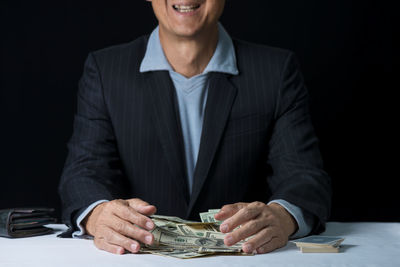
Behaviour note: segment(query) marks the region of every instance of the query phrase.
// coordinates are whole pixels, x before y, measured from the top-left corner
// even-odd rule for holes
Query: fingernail
[[[124,248],[121,248],[117,249],[117,254],[121,255],[125,252]]]
[[[233,243],[233,240],[232,236],[229,235],[225,237],[227,244],[230,245]]]
[[[146,222],[146,226],[148,230],[152,230],[154,226],[155,225],[151,222]]]
[[[136,244],[131,244],[131,248],[133,251],[137,251],[138,247],[138,245]]]
[[[226,224],[222,224],[220,227],[221,232],[227,232],[228,230],[228,226]]]
[[[148,236],[145,237],[145,242],[148,244],[150,244],[152,240],[152,237],[148,235]]]
[[[250,253],[252,250],[252,246],[249,244],[247,244],[243,246],[243,250],[248,253]]]

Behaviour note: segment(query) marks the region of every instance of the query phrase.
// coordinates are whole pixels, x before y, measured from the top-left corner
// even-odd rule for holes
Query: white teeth
[[[173,8],[178,11],[181,12],[189,12],[193,11],[199,7],[199,5],[173,5]]]

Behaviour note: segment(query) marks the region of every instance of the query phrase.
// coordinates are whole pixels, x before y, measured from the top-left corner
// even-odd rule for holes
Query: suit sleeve
[[[283,199],[299,207],[313,216],[315,220],[312,233],[322,232],[325,228],[325,224],[329,216],[331,201],[331,186],[330,178],[323,169],[323,164],[318,145],[318,140],[314,132],[310,116],[308,98],[308,94],[297,61],[291,52],[287,58],[281,73],[281,84],[278,96],[275,117],[275,125],[269,145],[268,165],[272,168],[272,175],[267,179],[272,193],[271,200],[278,199]]]
[[[124,177],[111,121],[107,111],[106,103],[104,98],[100,72],[99,71],[94,56],[89,54],[85,64],[83,75],[79,83],[79,88],[77,98],[77,110],[74,120],[73,134],[68,144],[68,154],[59,185],[59,193],[62,203],[62,216],[63,222],[73,227],[72,230],[77,230],[76,220],[80,213],[91,204],[99,200],[110,200],[121,197],[122,193],[122,185]]]

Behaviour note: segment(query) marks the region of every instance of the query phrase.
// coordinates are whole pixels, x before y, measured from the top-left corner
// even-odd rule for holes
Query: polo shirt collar
[[[232,40],[222,25],[218,22],[218,32],[219,36],[216,49],[211,59],[202,74],[205,74],[211,72],[216,72],[227,73],[233,75],[237,75],[239,72],[237,68],[237,64],[235,51]],[[167,71],[174,72],[163,51],[159,37],[159,26],[157,26],[151,34],[148,41],[145,55],[140,66],[140,72],[161,71],[165,70]]]

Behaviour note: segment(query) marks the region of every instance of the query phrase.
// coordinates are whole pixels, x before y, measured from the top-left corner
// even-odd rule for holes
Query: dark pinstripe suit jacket
[[[198,219],[198,213],[211,208],[219,208],[224,204],[245,201],[267,201],[271,199],[285,199],[315,216],[317,222],[314,231],[322,230],[329,214],[331,190],[329,177],[323,170],[322,162],[309,114],[307,92],[295,58],[291,52],[236,40],[234,42],[240,75],[234,76],[218,73],[211,73],[199,154],[194,176],[193,192],[191,197],[188,192],[183,144],[173,84],[166,70],[140,74],[139,67],[145,53],[148,35],[130,43],[101,50],[90,54],[86,62],[78,93],[78,107],[74,123],[74,131],[68,146],[69,152],[59,187],[63,208],[63,221],[72,226],[77,215],[90,204],[101,199],[129,198],[136,197],[155,205],[159,214],[174,215],[185,218]]]

